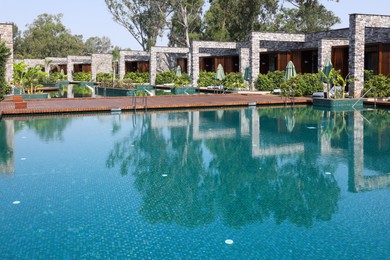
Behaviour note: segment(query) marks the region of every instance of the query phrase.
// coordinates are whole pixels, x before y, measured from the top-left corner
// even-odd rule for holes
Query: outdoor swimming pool
[[[92,115],[65,115],[56,117],[4,118],[0,122],[0,221],[0,258],[63,258],[67,259],[104,258],[200,259],[260,259],[264,258],[301,259],[384,259],[390,256],[390,163],[390,112],[382,110],[355,112],[327,112],[307,107],[285,108],[261,108],[249,109],[110,114]]]

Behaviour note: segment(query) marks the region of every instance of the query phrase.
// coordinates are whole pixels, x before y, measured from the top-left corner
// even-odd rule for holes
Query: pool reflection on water
[[[99,257],[227,259],[248,258],[386,258],[390,252],[389,222],[390,167],[387,161],[390,156],[390,114],[383,110],[346,112],[328,112],[305,107],[289,108],[267,108],[146,113],[131,113],[50,117],[4,118],[0,123],[0,180],[1,256],[5,258],[95,258]]]

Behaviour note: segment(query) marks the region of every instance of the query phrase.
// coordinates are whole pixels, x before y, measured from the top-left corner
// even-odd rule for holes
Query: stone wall
[[[67,59],[67,80],[69,81],[73,81],[74,64],[91,64],[92,66],[92,60],[91,56],[68,56]]]
[[[161,71],[174,70],[176,65],[176,58],[187,58],[187,67],[190,72],[191,64],[190,52],[189,48],[167,47],[152,47],[150,53],[150,68],[149,66],[150,74],[150,84],[155,85],[155,83],[157,72]]]
[[[4,41],[6,46],[10,49],[11,54],[6,64],[6,75],[5,77],[7,82],[11,81],[13,77],[13,35],[12,24],[4,23],[0,23],[0,41]]]
[[[151,56],[152,55],[148,52],[144,51],[120,51],[119,56],[118,66],[119,74],[119,79],[123,79],[125,75],[126,71],[126,66],[125,68],[126,61],[149,61]]]
[[[350,46],[349,51],[349,67],[350,77],[357,79],[350,84],[349,92],[350,96],[355,96],[353,97],[358,98],[363,95],[364,79],[364,50],[367,37],[366,32],[370,33],[376,30],[366,28],[383,28],[375,31],[381,32],[387,42],[389,41],[389,35],[386,33],[390,27],[390,16],[376,15],[351,14],[349,22],[350,26],[349,33]],[[379,38],[374,38],[378,43]],[[380,33],[376,36],[379,37]]]
[[[272,48],[277,48],[275,45],[271,46],[270,42],[275,42],[275,44],[279,45],[283,42],[287,42],[286,44],[294,43],[299,45],[304,43],[306,38],[305,34],[299,34],[277,33],[272,33],[252,32],[250,36],[250,49],[249,53],[250,59],[250,64],[251,80],[250,82],[252,90],[254,87],[254,83],[258,77],[260,69],[260,52],[267,51]]]
[[[199,78],[199,58],[209,56],[221,56],[240,55],[240,48],[243,43],[233,42],[225,42],[203,41],[193,41],[191,46],[192,54],[192,65],[191,69],[192,83],[193,86],[197,86]],[[240,62],[241,65],[241,59]]]
[[[96,81],[96,77],[99,72],[110,73],[114,72],[113,71],[113,63],[112,65],[113,60],[113,56],[110,54],[92,54],[92,66],[91,64],[92,80],[95,81]]]

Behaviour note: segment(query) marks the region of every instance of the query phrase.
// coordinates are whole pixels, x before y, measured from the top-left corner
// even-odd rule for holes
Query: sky
[[[74,34],[83,35],[84,41],[90,37],[96,36],[101,37],[106,36],[110,38],[112,45],[118,46],[122,48],[130,48],[134,50],[140,50],[141,48],[137,42],[125,28],[113,21],[111,13],[108,11],[104,0],[67,0],[63,1],[43,0],[0,0],[0,23],[14,22],[19,28],[19,30],[24,31],[27,24],[32,24],[35,19],[41,14],[45,13],[52,14],[56,14],[63,13],[62,23]],[[324,0],[319,1],[324,4],[327,9],[332,11],[341,18],[341,24],[334,25],[334,29],[349,27],[349,14],[357,13],[364,14],[375,14],[390,15],[390,0],[341,0],[338,2]],[[166,38],[158,38],[157,46],[166,46]]]

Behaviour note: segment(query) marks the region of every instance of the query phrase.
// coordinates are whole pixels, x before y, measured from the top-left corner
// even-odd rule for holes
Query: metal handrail
[[[356,104],[364,98],[372,89],[371,87],[370,89],[363,94],[352,106],[352,108],[356,110],[355,108],[354,108]],[[374,106],[376,109],[376,96],[375,98]]]

